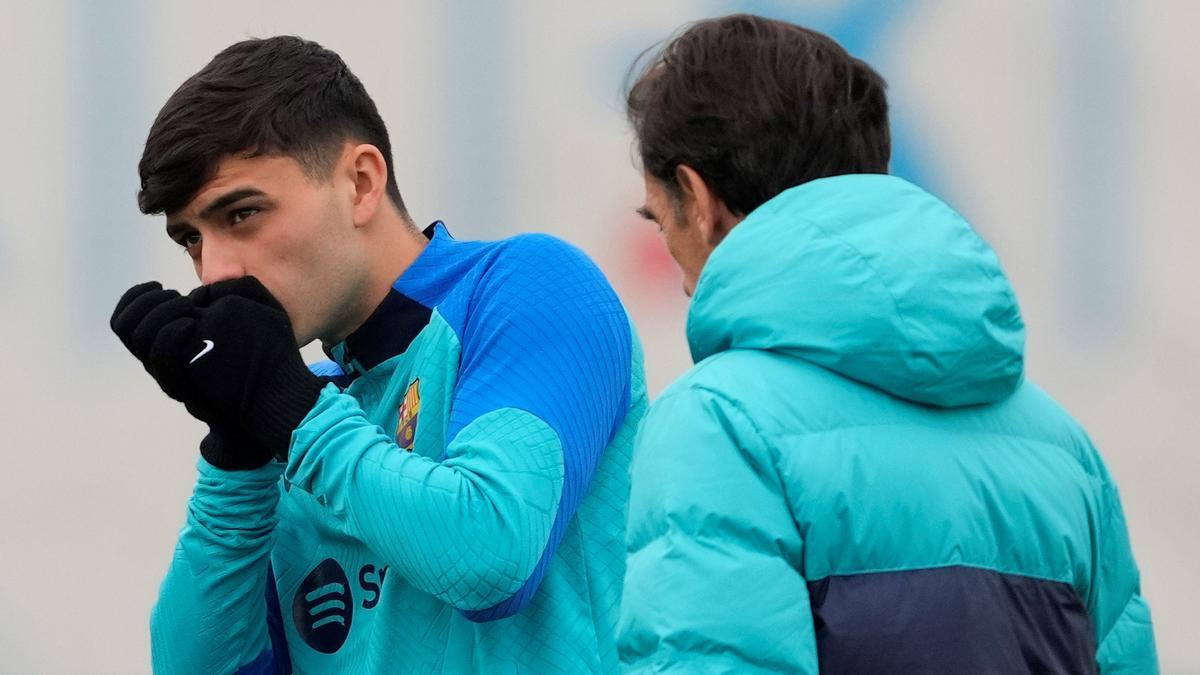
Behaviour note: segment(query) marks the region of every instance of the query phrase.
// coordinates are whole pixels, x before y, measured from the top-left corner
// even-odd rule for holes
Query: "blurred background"
[[[125,287],[151,277],[184,289],[196,285],[186,255],[163,234],[163,220],[138,214],[136,166],[149,125],[169,93],[226,45],[244,38],[296,33],[338,51],[368,87],[390,127],[400,188],[418,224],[443,218],[458,238],[492,238],[544,230],[576,243],[595,257],[621,293],[644,339],[652,395],[690,366],[683,328],[687,302],[652,225],[634,216],[643,192],[621,103],[622,83],[634,56],[690,20],[742,10],[787,19],[830,33],[888,79],[893,110],[894,172],[923,184],[959,209],[997,249],[1017,290],[1029,330],[1028,372],[1082,422],[1104,453],[1121,490],[1166,673],[1200,673],[1198,474],[1200,285],[1195,268],[1200,239],[1195,212],[1200,102],[1200,2],[913,0],[804,2],[665,0],[654,2],[360,2],[233,0],[186,3],[125,0],[0,3],[0,329],[0,356],[9,375],[0,397],[3,425],[0,503],[0,673],[133,673],[149,671],[148,616],[183,518],[202,428],[164,396],[108,330],[108,314]]]

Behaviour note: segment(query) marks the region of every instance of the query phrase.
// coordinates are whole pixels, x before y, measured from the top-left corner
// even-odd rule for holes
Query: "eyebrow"
[[[251,187],[242,187],[227,193],[217,198],[207,205],[199,214],[200,219],[207,220],[216,212],[230,205],[248,197],[265,196],[265,192],[257,188]],[[180,236],[195,229],[186,221],[167,222],[166,233],[168,237],[174,240],[178,240]]]
[[[640,216],[645,219],[657,222],[657,218],[647,207],[643,206],[636,209],[635,212]]]
[[[245,187],[236,189],[217,198],[199,212],[199,217],[205,221],[214,213],[236,202],[248,197],[259,196],[264,196],[266,193],[257,188],[249,187]]]

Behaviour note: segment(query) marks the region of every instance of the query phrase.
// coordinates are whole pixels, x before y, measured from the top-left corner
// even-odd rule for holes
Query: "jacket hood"
[[[729,349],[762,349],[792,355],[907,400],[946,407],[991,403],[1011,394],[1023,376],[1024,326],[1015,297],[994,252],[959,214],[942,201],[902,179],[885,175],[848,175],[817,180],[786,190],[753,211],[715,248],[700,276],[689,311],[687,335],[695,362]]]

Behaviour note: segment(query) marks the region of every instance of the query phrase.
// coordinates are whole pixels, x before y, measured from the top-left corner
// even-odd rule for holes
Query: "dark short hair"
[[[241,41],[221,51],[202,69],[183,83],[167,101],[152,124],[139,165],[140,185],[137,202],[143,214],[169,212],[183,208],[214,174],[220,161],[231,156],[288,156],[298,161],[309,177],[326,178],[346,141],[373,144],[382,153],[388,169],[387,192],[401,213],[406,211],[395,179],[389,136],[376,107],[362,84],[337,54],[315,43],[291,35]]]
[[[628,116],[634,128],[644,170],[676,192],[675,170],[683,163],[696,171],[733,212],[745,215],[783,190],[818,178],[849,173],[887,173],[891,149],[884,81],[869,65],[851,56],[829,36],[785,22],[742,14],[694,22],[655,53],[649,49],[633,64],[627,95]]]

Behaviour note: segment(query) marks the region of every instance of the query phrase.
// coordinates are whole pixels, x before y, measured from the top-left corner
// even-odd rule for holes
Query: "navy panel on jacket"
[[[1047,673],[1094,674],[1096,647],[1090,620],[1081,599],[1069,584],[1011,575],[974,567],[954,566],[940,568],[827,577],[809,584],[821,673],[845,674],[936,673],[1010,674]]]

